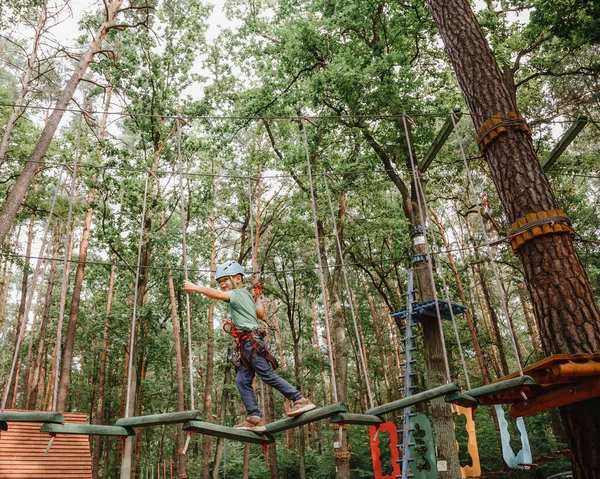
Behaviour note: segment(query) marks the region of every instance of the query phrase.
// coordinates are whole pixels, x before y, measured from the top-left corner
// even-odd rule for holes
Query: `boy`
[[[242,286],[244,272],[242,267],[235,261],[227,261],[217,267],[216,277],[220,290],[196,285],[188,281],[184,281],[184,288],[186,292],[195,292],[216,300],[227,301],[231,319],[237,331],[232,332],[233,336],[238,338],[236,349],[239,353],[241,360],[236,379],[237,387],[247,412],[247,417],[243,422],[233,427],[258,432],[262,432],[266,430],[265,424],[260,411],[252,384],[253,379],[256,373],[263,382],[273,387],[282,393],[285,397],[293,402],[293,406],[287,413],[287,417],[294,417],[317,407],[302,395],[299,391],[275,373],[268,358],[272,358],[269,353],[264,340],[252,331],[259,327],[258,320],[264,318],[264,310],[259,294],[254,296]]]

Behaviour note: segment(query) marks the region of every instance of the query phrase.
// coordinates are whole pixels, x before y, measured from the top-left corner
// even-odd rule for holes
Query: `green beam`
[[[574,122],[560,139],[552,151],[546,161],[541,164],[544,172],[548,171],[560,157],[565,150],[572,142],[589,121],[586,115],[579,115]]]
[[[266,425],[266,433],[274,433],[279,432],[313,422],[329,418],[338,414],[348,412],[347,406],[342,402],[315,409],[304,413],[299,416],[275,421]]]
[[[255,444],[274,443],[275,439],[270,435],[258,433],[210,423],[194,420],[186,422],[183,426],[183,430],[190,431],[206,435]]]
[[[356,425],[375,425],[384,423],[386,421],[384,419],[378,416],[365,414],[349,413],[340,413],[330,418],[330,423],[340,423]]]
[[[23,411],[5,411],[0,413],[0,421],[5,422],[24,422],[47,423],[65,424],[65,417],[60,413],[55,412]]]
[[[189,421],[202,419],[200,411],[196,410],[190,411],[183,411],[171,413],[158,414],[142,416],[136,416],[118,419],[115,424],[116,426],[129,427],[147,427],[152,426],[183,423]]]
[[[454,126],[451,116],[449,115],[444,124],[436,136],[432,144],[426,153],[421,164],[419,167],[421,172],[425,172],[431,164],[447,140],[453,130]],[[460,108],[452,110],[456,118],[456,123],[460,120],[463,114]]]
[[[464,395],[470,396],[476,399],[480,397],[498,394],[520,388],[524,386],[536,385],[536,382],[529,376],[524,375],[490,384],[486,385],[466,391]]]
[[[470,408],[474,407],[479,406],[479,402],[475,398],[464,393],[458,392],[454,392],[445,396],[445,402],[455,404],[462,407]]]
[[[0,421],[0,431],[6,431],[8,430],[8,426],[6,422],[2,421]]]
[[[63,434],[86,435],[113,436],[134,436],[135,432],[132,428],[126,427],[100,425],[80,424],[73,424],[68,423],[64,424],[45,424],[41,427],[40,432]]]
[[[460,386],[456,383],[450,383],[415,394],[393,402],[389,403],[367,410],[366,414],[376,415],[379,416],[421,403],[453,392],[460,391]]]

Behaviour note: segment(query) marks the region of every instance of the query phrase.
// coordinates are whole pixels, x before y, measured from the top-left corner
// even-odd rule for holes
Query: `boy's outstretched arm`
[[[202,286],[197,285],[189,281],[184,281],[183,285],[186,292],[195,292],[203,295],[211,299],[229,301],[229,296],[227,292],[217,290],[213,288]]]

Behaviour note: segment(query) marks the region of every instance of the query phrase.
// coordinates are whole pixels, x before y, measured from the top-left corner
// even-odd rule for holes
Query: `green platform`
[[[46,423],[65,424],[65,418],[61,413],[53,412],[27,411],[5,411],[0,413],[0,422],[10,423],[11,422],[23,422]]]
[[[128,427],[81,424],[73,424],[67,423],[65,424],[45,424],[41,427],[40,432],[73,435],[87,435],[110,436],[134,436],[135,432],[132,428]]]
[[[199,410],[192,410],[190,411],[184,411],[169,413],[130,417],[118,419],[115,424],[116,426],[129,427],[145,427],[184,423],[188,421],[198,420],[202,420],[202,416]]]
[[[235,428],[194,420],[184,423],[183,428],[186,431],[193,431],[202,435],[206,435],[255,444],[274,443],[275,439],[269,435]]]
[[[288,418],[272,422],[273,423],[266,424],[266,433],[275,433],[307,424],[313,422],[329,418],[341,413],[345,413],[348,412],[347,406],[342,402],[315,409],[304,413],[299,416],[292,418]]]

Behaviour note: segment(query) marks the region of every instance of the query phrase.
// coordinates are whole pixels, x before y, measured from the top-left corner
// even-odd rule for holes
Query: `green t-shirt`
[[[231,319],[237,329],[249,331],[259,326],[256,313],[256,305],[250,292],[247,289],[241,288],[228,291],[229,298],[228,307]]]

